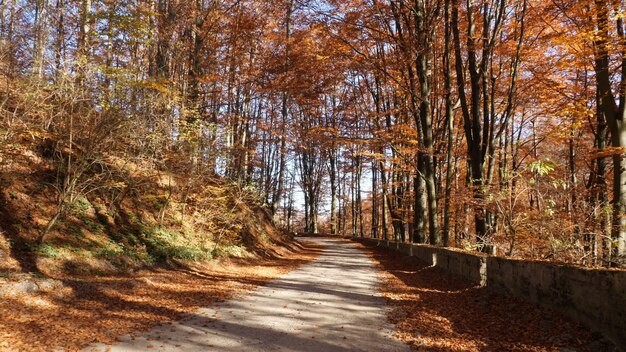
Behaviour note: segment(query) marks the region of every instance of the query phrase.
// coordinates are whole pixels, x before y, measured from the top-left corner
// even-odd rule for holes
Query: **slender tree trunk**
[[[352,232],[352,236],[356,238],[357,236],[357,216],[356,193],[356,176],[354,171],[355,169],[354,160],[352,166],[353,171],[351,175],[350,189],[351,191],[351,218]]]
[[[474,197],[474,215],[476,238],[477,243],[482,248],[486,241],[487,230],[484,203],[485,192],[483,172],[485,152],[484,142],[481,136],[481,127],[482,116],[480,112],[481,106],[481,75],[478,68],[476,48],[476,31],[474,19],[475,13],[475,8],[474,0],[468,0],[467,5],[467,46],[468,68],[470,75],[471,107],[467,100],[465,89],[465,79],[459,27],[459,7],[458,0],[453,0],[452,13],[452,23],[454,42],[458,92],[464,119],[464,127],[467,143],[470,171],[470,184]]]
[[[56,30],[55,57],[55,80],[58,82],[60,79],[62,71],[62,64],[65,58],[64,56],[65,38],[65,5],[64,0],[57,0],[56,5],[56,11],[58,16],[58,20]]]
[[[49,25],[48,24],[48,11],[49,7],[48,0],[37,0],[35,4],[35,19],[34,17],[35,25],[35,40],[32,71],[39,79],[43,79],[44,73],[44,68],[45,54],[47,46],[48,32]]]
[[[329,163],[330,169],[329,176],[330,180],[331,200],[331,235],[338,235],[337,220],[337,160],[337,156],[334,145],[329,153]]]
[[[443,214],[443,246],[446,247],[450,245],[450,224],[451,202],[451,194],[453,178],[454,128],[454,115],[452,99],[452,73],[450,49],[451,34],[449,12],[450,0],[445,0],[444,8],[445,34],[444,59],[445,78],[444,82],[445,98],[445,108],[447,132],[446,176],[445,195]]]
[[[610,264],[610,232],[611,222],[609,212],[609,206],[606,177],[607,167],[605,157],[598,157],[595,161],[595,170],[591,185],[595,206],[597,207],[596,214],[600,221],[600,236],[602,243],[604,262],[606,266]],[[596,116],[598,125],[596,133],[596,145],[600,153],[605,152],[607,145],[607,125],[605,117],[601,107],[602,106],[599,94],[596,94],[597,101]],[[597,258],[594,258],[594,265],[597,261]]]
[[[278,209],[283,194],[284,182],[284,178],[286,167],[286,156],[287,152],[286,145],[286,130],[288,115],[288,107],[289,95],[286,89],[282,92],[281,113],[282,122],[281,126],[280,159],[278,180],[276,190],[273,197],[272,207],[272,211],[274,215],[274,220],[276,223],[276,217],[278,213]],[[290,58],[291,23],[293,14],[294,0],[290,0],[285,19],[285,51],[284,74],[287,75],[290,70]]]
[[[389,205],[388,184],[387,177],[387,173],[385,165],[386,163],[381,159],[379,168],[381,178],[382,192],[381,196],[382,200],[382,225],[383,239],[388,241],[389,237],[388,229],[389,225],[388,219]]]
[[[78,62],[76,81],[78,86],[83,86],[83,80],[87,63],[87,57],[89,52],[92,17],[91,10],[92,4],[91,0],[82,0],[81,4],[79,26],[79,32],[77,42],[77,50],[76,50]]]
[[[414,223],[413,227],[414,231],[413,238],[413,242],[418,243],[426,243],[426,221],[425,217],[426,209],[426,196],[424,179],[420,171],[424,160],[422,153],[418,153],[417,162],[418,166],[416,175],[414,179],[414,192],[415,196],[414,201],[415,201],[414,208]]]
[[[362,198],[361,194],[362,172],[362,157],[363,156],[359,155],[355,158],[357,159],[357,178],[356,185],[357,183],[356,192],[356,197],[358,217],[358,225],[359,235],[362,239],[364,237],[363,220]]]

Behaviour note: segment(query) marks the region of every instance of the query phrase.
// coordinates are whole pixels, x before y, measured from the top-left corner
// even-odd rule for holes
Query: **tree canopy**
[[[592,265],[622,266],[626,256],[626,123],[626,44],[623,1],[571,0],[369,0],[365,1],[301,0],[256,1],[252,0],[13,0],[0,2],[0,92],[1,132],[0,161],[5,164],[11,161],[11,144],[26,134],[41,142],[50,141],[55,162],[57,210],[42,233],[42,240],[67,207],[91,189],[123,190],[126,186],[101,173],[86,172],[106,156],[135,162],[155,169],[226,178],[254,191],[272,213],[275,223],[289,231],[326,232],[424,243]]]

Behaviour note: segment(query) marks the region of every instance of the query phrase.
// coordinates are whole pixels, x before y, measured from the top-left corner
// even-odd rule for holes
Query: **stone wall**
[[[602,333],[617,344],[622,350],[626,350],[626,271],[594,269],[563,265],[559,265],[543,262],[536,262],[494,257],[488,257],[487,262],[487,286],[539,305],[559,311],[576,320],[583,322],[595,330]]]
[[[622,350],[626,352],[626,271],[620,270],[591,269],[566,265],[510,259],[453,249],[372,239],[361,239],[367,244],[389,248],[417,258],[429,265],[439,267],[452,274],[458,275],[478,285],[502,292],[563,313],[573,319],[580,321],[609,338]]]

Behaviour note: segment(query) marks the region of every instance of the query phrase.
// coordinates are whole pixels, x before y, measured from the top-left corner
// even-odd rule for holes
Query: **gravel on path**
[[[315,241],[324,246],[322,254],[314,261],[241,297],[202,309],[174,323],[158,326],[146,333],[140,333],[123,336],[114,346],[92,345],[86,351],[306,351],[323,351],[327,352],[344,351],[410,351],[409,347],[392,336],[394,328],[387,321],[387,308],[381,295],[375,266],[369,256],[350,242],[316,238],[307,241]]]

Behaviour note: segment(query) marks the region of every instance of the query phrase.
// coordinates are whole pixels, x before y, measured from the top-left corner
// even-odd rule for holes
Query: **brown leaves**
[[[61,292],[42,292],[36,295],[28,295],[5,297],[0,302],[0,351],[47,351],[61,347],[68,351],[77,351],[94,342],[112,343],[119,336],[138,330],[146,330],[155,325],[174,321],[183,314],[192,312],[199,308],[249,290],[285,273],[314,258],[319,252],[311,246],[287,255],[281,259],[263,260],[255,259],[214,262],[192,268],[146,270],[133,276],[101,277],[63,277],[65,288]]]
[[[460,278],[452,276],[438,269],[427,267],[414,258],[405,257],[380,249],[374,249],[370,252],[380,266],[383,283],[382,287],[383,293],[392,307],[389,318],[398,330],[397,336],[411,345],[416,351],[562,351],[566,350],[587,351],[611,350],[606,344],[591,334],[587,328],[560,315],[482,288],[475,287]]]

